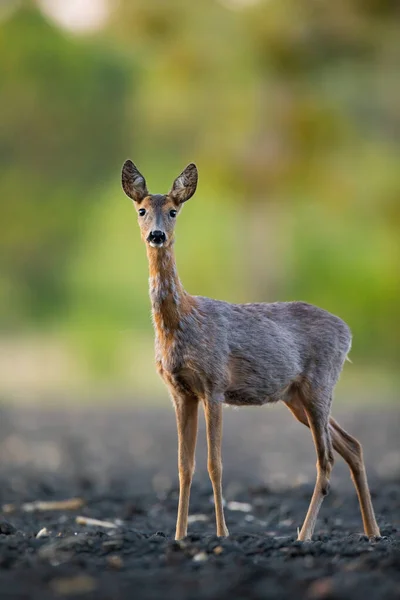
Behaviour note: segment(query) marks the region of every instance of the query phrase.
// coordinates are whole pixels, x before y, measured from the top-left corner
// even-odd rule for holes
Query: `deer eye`
[[[139,216],[144,216],[146,214],[146,210],[143,208],[139,209],[138,212]]]
[[[177,214],[177,211],[173,209],[169,211],[169,215],[173,218],[175,218]]]

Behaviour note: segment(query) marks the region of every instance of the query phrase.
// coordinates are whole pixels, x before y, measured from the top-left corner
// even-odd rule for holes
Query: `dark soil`
[[[200,442],[197,471],[191,499],[189,537],[180,543],[173,540],[177,504],[175,427],[171,411],[98,410],[0,409],[0,505],[14,504],[14,511],[0,513],[0,598],[48,599],[53,598],[134,599],[184,598],[230,600],[237,598],[382,599],[400,599],[400,529],[399,418],[398,412],[343,413],[342,424],[363,440],[374,503],[383,538],[371,541],[364,538],[355,494],[346,468],[337,459],[331,492],[323,504],[312,543],[296,542],[296,531],[306,513],[315,478],[315,457],[309,433],[281,410],[227,411],[224,442],[226,515],[231,537],[219,540],[215,535],[211,488],[206,476],[204,442]],[[76,511],[26,512],[21,504],[38,500],[66,499],[80,496],[86,504]],[[77,515],[110,521],[116,525],[115,529],[76,524]],[[49,536],[35,537],[45,527]]]

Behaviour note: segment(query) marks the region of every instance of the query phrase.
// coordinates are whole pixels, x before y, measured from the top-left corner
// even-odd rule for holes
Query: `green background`
[[[400,46],[398,42],[399,4],[388,0],[340,0],[336,2],[285,0],[205,0],[198,2],[143,0],[108,3],[108,16],[98,29],[80,32],[63,28],[49,16],[45,3],[5,1],[0,4],[0,388],[3,399],[121,399],[138,403],[166,401],[166,392],[155,374],[146,259],[133,208],[120,187],[121,163],[129,156],[143,172],[152,193],[165,193],[187,163],[195,161],[199,170],[198,192],[184,208],[177,227],[176,252],[180,276],[188,292],[236,302],[302,300],[316,304],[346,319],[353,331],[352,365],[347,364],[337,396],[345,402],[397,402],[398,366],[400,351]]]

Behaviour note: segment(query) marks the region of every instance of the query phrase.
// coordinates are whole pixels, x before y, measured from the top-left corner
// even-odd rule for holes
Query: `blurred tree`
[[[1,167],[0,188],[1,207],[0,220],[0,298],[6,310],[0,317],[2,327],[18,326],[23,315],[33,320],[51,316],[65,297],[62,281],[63,266],[80,231],[80,226],[98,192],[118,166],[128,144],[124,140],[126,124],[125,120],[128,86],[126,69],[123,63],[98,46],[68,37],[49,24],[35,8],[28,6],[14,13],[10,20],[0,23],[0,163]]]

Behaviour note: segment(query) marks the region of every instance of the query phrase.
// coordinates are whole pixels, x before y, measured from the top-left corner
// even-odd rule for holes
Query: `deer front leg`
[[[198,400],[191,397],[174,397],[177,424],[178,440],[178,458],[179,480],[179,500],[175,539],[178,540],[184,538],[187,534],[187,527],[190,493],[190,491],[195,464],[195,450],[197,437],[198,415]]]
[[[204,401],[204,406],[207,434],[208,458],[208,471],[213,488],[216,517],[217,536],[223,537],[229,535],[225,522],[223,509],[222,486],[222,462],[221,455],[222,433],[222,401],[218,398],[211,398]]]

